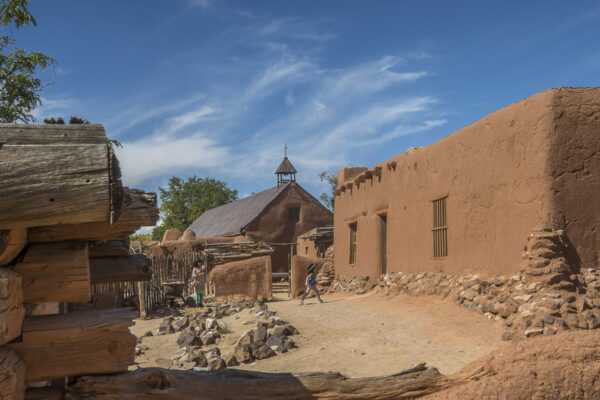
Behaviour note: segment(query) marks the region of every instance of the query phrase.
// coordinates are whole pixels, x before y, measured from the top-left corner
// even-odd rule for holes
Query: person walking
[[[320,303],[325,302],[321,299],[316,283],[316,276],[314,270],[317,264],[310,264],[308,268],[308,272],[306,280],[306,290],[300,301],[300,305],[304,305],[304,300],[312,289],[315,293],[317,298]]]

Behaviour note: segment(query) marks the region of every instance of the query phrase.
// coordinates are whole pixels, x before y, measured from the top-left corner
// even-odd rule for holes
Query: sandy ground
[[[330,371],[340,372],[349,377],[364,377],[393,374],[408,368],[415,363],[423,362],[436,367],[444,374],[454,373],[470,362],[504,345],[500,338],[502,331],[501,323],[487,319],[479,314],[433,296],[411,296],[381,297],[377,295],[343,297],[325,297],[327,303],[321,304],[310,298],[304,306],[299,306],[297,301],[274,301],[268,303],[268,307],[299,330],[300,334],[293,337],[299,347],[279,356],[235,367],[242,369],[270,372],[307,372]],[[140,367],[158,366],[169,367],[170,357],[178,348],[175,334],[144,338],[143,342],[151,348],[135,360]],[[218,345],[231,344],[246,330],[254,327],[253,315],[246,310],[223,320],[233,331]],[[138,336],[150,329],[155,332],[162,319],[143,321],[137,320],[131,331]]]

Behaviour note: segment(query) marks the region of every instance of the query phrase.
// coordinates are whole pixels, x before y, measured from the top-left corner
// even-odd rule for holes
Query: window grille
[[[351,264],[355,264],[356,258],[356,252],[357,230],[357,223],[352,223],[349,225],[350,231],[350,241],[349,262]]]
[[[447,230],[448,229],[447,220],[446,204],[447,196],[433,201],[433,252],[435,258],[448,257]]]

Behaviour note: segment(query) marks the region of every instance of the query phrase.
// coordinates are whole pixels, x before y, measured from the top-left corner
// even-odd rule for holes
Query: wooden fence
[[[115,293],[117,297],[117,304],[121,305],[126,298],[139,294],[137,289],[141,287],[144,292],[140,298],[144,299],[145,309],[148,313],[154,311],[159,307],[165,304],[165,296],[162,287],[163,282],[176,281],[183,283],[183,297],[191,296],[193,292],[189,285],[194,260],[202,257],[201,253],[192,251],[186,252],[178,252],[174,255],[156,254],[147,254],[152,263],[152,280],[143,282],[138,287],[138,282],[123,282],[100,284],[96,284],[92,285],[92,291],[93,295],[110,292]]]

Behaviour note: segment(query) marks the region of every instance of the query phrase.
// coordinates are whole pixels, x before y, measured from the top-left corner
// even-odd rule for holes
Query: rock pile
[[[323,291],[329,288],[334,280],[335,274],[335,270],[333,256],[333,246],[331,246],[326,250],[325,257],[326,261],[324,262],[322,267],[317,274],[316,279],[317,286],[320,291]]]
[[[542,226],[533,230],[529,237],[525,250],[521,272],[510,277],[502,276],[467,275],[463,276],[437,273],[392,273],[381,276],[377,284],[372,285],[366,277],[343,278],[338,276],[332,285],[332,290],[343,290],[355,293],[363,293],[377,285],[377,291],[387,295],[395,293],[437,295],[450,298],[467,308],[485,314],[488,318],[500,321],[507,327],[502,339],[509,340],[516,337],[555,334],[558,330],[579,329],[596,329],[600,327],[600,278],[596,269],[581,270],[569,253],[568,241],[563,232]]]
[[[357,294],[363,294],[367,292],[376,286],[377,286],[377,283],[370,281],[369,277],[363,276],[346,277],[342,276],[336,276],[329,289],[329,292],[332,293],[343,291],[352,293]]]
[[[155,335],[162,335],[178,333],[177,340],[180,349],[171,356],[171,365],[177,368],[193,369],[197,371],[209,371],[221,369],[241,363],[247,363],[271,357],[295,347],[295,343],[289,336],[297,334],[297,330],[274,313],[261,301],[244,300],[231,303],[223,303],[208,307],[207,311],[199,312],[177,318],[171,316],[163,319]],[[248,310],[252,318],[244,324],[256,324],[255,328],[246,331],[233,342],[224,339],[231,333],[230,328],[220,318],[238,313],[244,309]],[[149,348],[142,343],[143,336],[153,336],[152,332],[148,332],[138,339],[136,354],[140,354]]]

